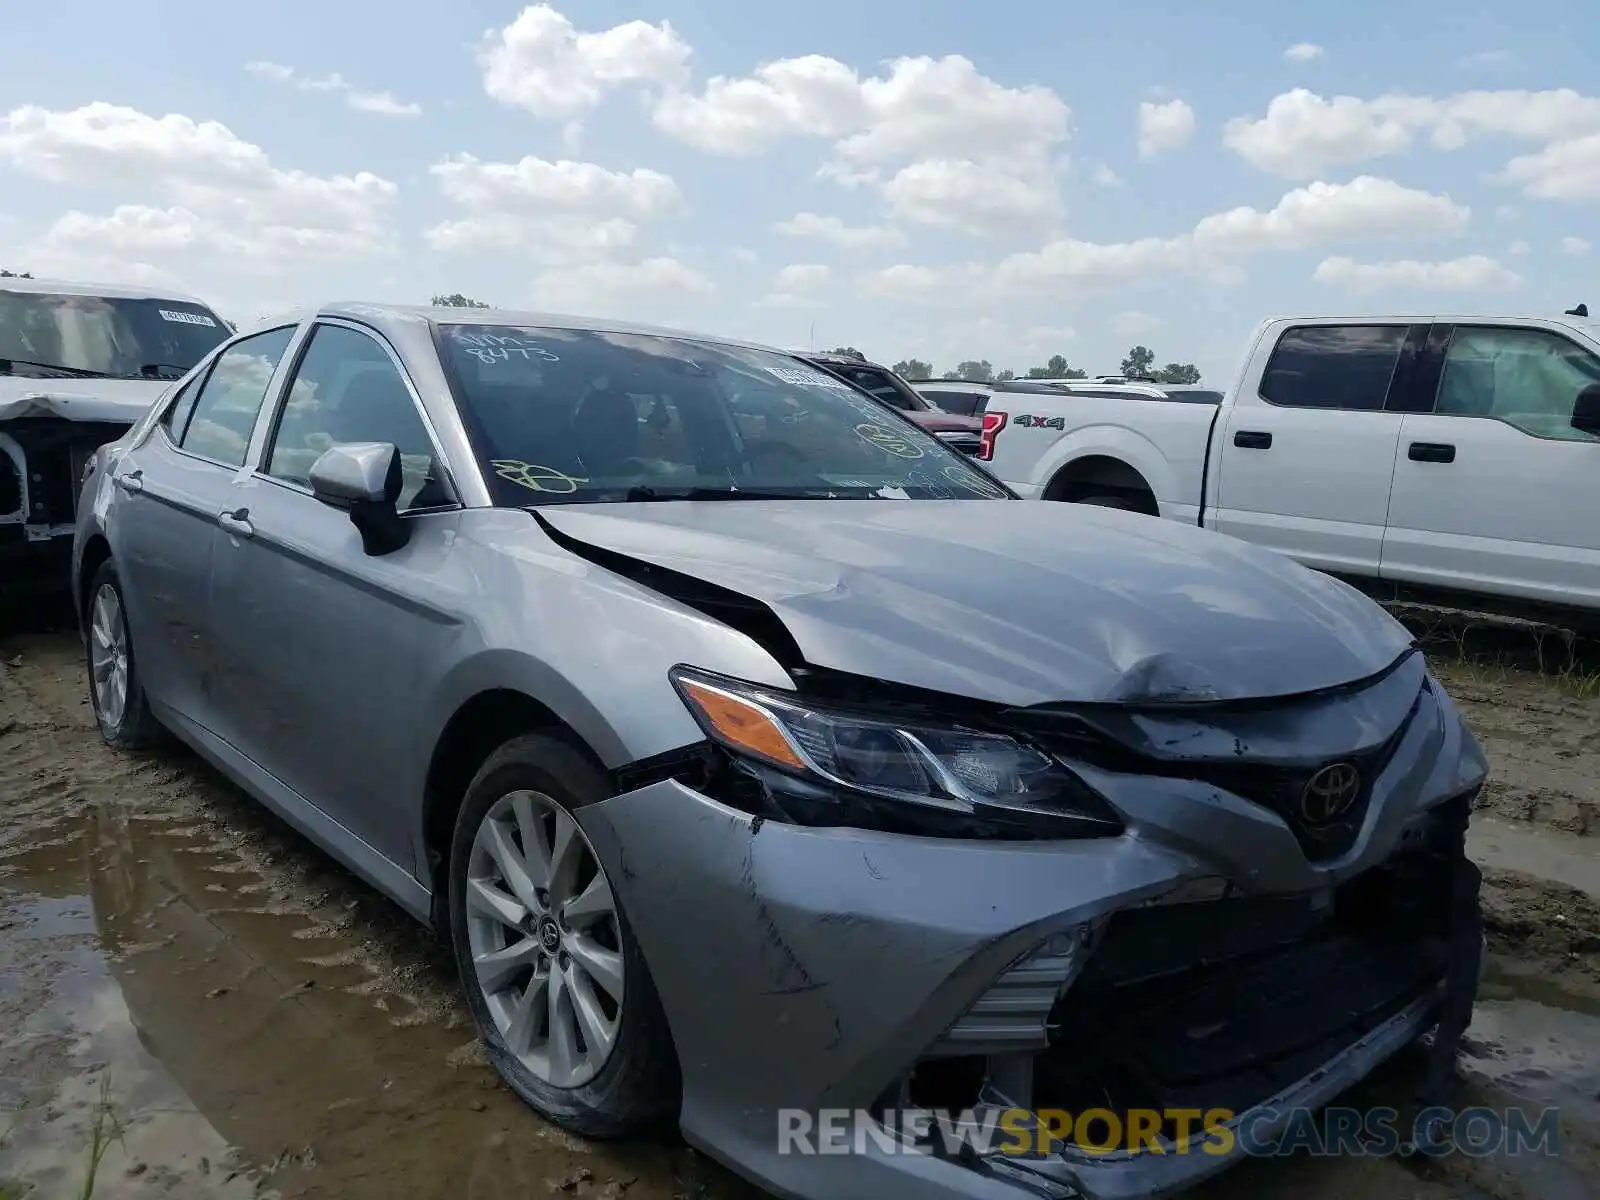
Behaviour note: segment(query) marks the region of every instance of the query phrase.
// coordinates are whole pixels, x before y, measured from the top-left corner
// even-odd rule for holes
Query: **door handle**
[[[217,520],[220,527],[233,534],[240,537],[249,537],[253,535],[253,526],[248,519],[248,509],[242,507],[232,512],[223,512],[218,515]]]
[[[1453,444],[1414,442],[1408,447],[1408,458],[1413,461],[1422,462],[1451,463],[1455,460],[1456,448]]]
[[[1233,439],[1234,446],[1242,448],[1270,449],[1273,440],[1271,432],[1261,431],[1240,430],[1235,433]]]
[[[142,470],[134,470],[134,471],[114,476],[114,481],[117,486],[126,492],[133,494],[140,493],[143,489]]]

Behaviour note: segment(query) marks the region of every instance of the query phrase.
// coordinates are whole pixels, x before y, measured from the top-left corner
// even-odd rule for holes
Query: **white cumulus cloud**
[[[801,212],[774,225],[777,232],[796,237],[816,238],[846,249],[859,249],[897,246],[906,243],[905,235],[897,228],[881,226],[851,226],[835,216]]]
[[[1420,261],[1411,259],[1361,263],[1347,257],[1332,257],[1320,262],[1312,277],[1317,281],[1357,295],[1366,295],[1395,290],[1438,292],[1499,292],[1514,291],[1524,286],[1522,277],[1491,258],[1478,254],[1440,262]]]
[[[21,106],[0,119],[0,161],[39,181],[101,189],[117,198],[116,210],[104,217],[75,211],[58,220],[45,236],[46,247],[59,256],[170,255],[190,251],[227,255],[240,265],[283,271],[308,258],[351,259],[386,252],[394,246],[387,216],[398,192],[394,183],[368,171],[325,176],[275,166],[264,151],[221,124],[172,113],[157,117],[126,106],[96,102],[71,110],[52,110],[36,105]]]
[[[385,116],[419,116],[422,110],[419,104],[399,100],[390,92],[359,89],[337,73],[321,77],[311,77],[300,74],[292,68],[272,62],[257,61],[246,64],[246,71],[259,78],[286,85],[303,92],[341,94],[350,108],[358,111]]]
[[[636,19],[599,32],[579,32],[567,17],[545,3],[525,7],[509,25],[485,34],[477,52],[485,90],[492,99],[543,118],[562,119],[580,116],[596,107],[608,91],[627,85],[677,86],[686,80],[691,49],[666,20],[655,25]]]
[[[513,251],[547,263],[583,262],[627,252],[635,246],[640,225],[682,209],[682,192],[670,176],[651,170],[613,171],[594,163],[525,157],[514,163],[483,162],[470,155],[454,155],[430,167],[444,195],[464,210],[466,215],[437,224],[425,231],[425,237],[436,250]]]
[[[1245,206],[1201,219],[1194,231],[1195,246],[1202,251],[1225,254],[1272,248],[1295,249],[1340,240],[1458,235],[1466,229],[1471,211],[1445,196],[1409,188],[1387,179],[1363,175],[1345,184],[1316,182],[1285,194],[1273,210],[1263,211]]]
[[[1139,108],[1138,119],[1138,149],[1141,156],[1147,158],[1182,147],[1188,143],[1195,131],[1196,120],[1194,110],[1180,98],[1163,103],[1142,102]]]

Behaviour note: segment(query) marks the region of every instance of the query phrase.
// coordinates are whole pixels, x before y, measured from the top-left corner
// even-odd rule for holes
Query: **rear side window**
[[[939,389],[931,389],[920,393],[926,399],[943,411],[954,414],[968,416],[981,414],[985,405],[986,396],[982,393],[950,391]]]
[[[885,373],[867,368],[844,368],[833,368],[836,372],[881,401],[901,410],[911,410],[915,407],[912,401],[901,393]]]
[[[185,450],[229,466],[243,465],[251,435],[275,370],[295,331],[293,325],[247,337],[226,348],[219,356],[193,402],[192,413],[183,431],[174,437]]]
[[[1574,428],[1571,422],[1580,393],[1600,383],[1600,358],[1565,337],[1537,328],[1457,326],[1446,353],[1434,412],[1445,415],[1486,417],[1499,420],[1533,436],[1566,440],[1594,441],[1596,436]]]
[[[1270,358],[1259,388],[1261,397],[1272,404],[1289,407],[1377,411],[1383,407],[1407,332],[1407,325],[1347,325],[1290,328],[1281,337]]]

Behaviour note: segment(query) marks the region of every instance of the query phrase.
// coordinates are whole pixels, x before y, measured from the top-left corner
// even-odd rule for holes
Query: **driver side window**
[[[1438,414],[1495,418],[1533,436],[1564,440],[1595,441],[1596,437],[1571,426],[1576,400],[1584,389],[1600,383],[1600,358],[1573,342],[1547,330],[1528,328],[1458,326],[1450,338],[1434,410]]]
[[[334,445],[362,442],[394,443],[401,454],[403,485],[396,507],[402,512],[454,503],[429,436],[405,380],[385,348],[372,337],[343,325],[317,325],[294,371],[267,457],[267,475],[309,490],[311,465]]]

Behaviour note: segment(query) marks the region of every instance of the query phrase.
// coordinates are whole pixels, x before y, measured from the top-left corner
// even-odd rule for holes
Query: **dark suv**
[[[796,356],[862,389],[883,403],[902,411],[908,418],[934,434],[952,448],[973,456],[978,454],[983,423],[980,416],[968,416],[944,411],[919,394],[902,378],[888,367],[844,354],[803,352]]]

